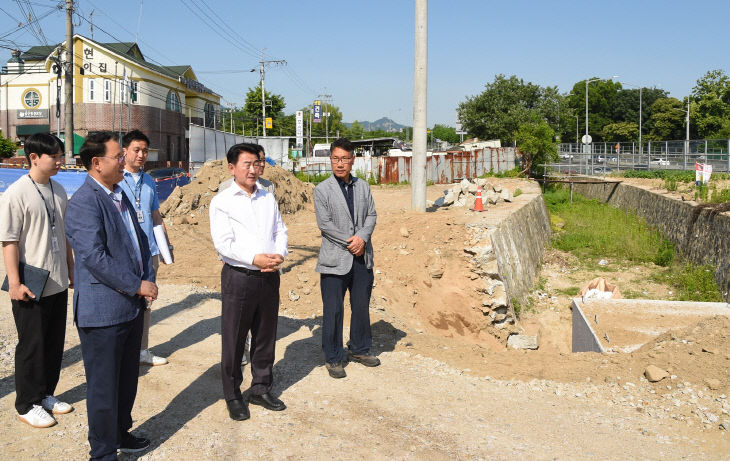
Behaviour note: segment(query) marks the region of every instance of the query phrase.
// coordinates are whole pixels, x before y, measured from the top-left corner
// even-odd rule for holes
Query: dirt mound
[[[216,160],[205,163],[192,179],[190,184],[180,187],[176,187],[168,198],[160,207],[160,211],[163,216],[169,218],[184,217],[186,222],[195,223],[200,218],[207,215],[207,210],[211,200],[218,193],[221,183],[231,178],[226,162],[222,160]],[[262,177],[274,183],[280,210],[282,214],[291,214],[303,209],[313,209],[313,188],[312,184],[300,182],[292,173],[277,166],[268,166]]]

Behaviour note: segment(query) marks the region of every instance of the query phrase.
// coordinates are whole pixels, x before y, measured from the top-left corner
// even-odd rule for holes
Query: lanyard
[[[141,210],[141,205],[140,207],[141,199],[142,187],[144,171],[140,170],[139,177],[137,183],[133,185],[128,182],[126,173],[123,177],[125,182],[130,188],[133,194],[135,201],[137,210]]]
[[[45,198],[38,187],[36,183],[29,174],[27,175],[35,187],[42,199],[48,216],[51,221],[51,226],[52,230],[55,230],[55,220],[56,214],[55,197],[52,182],[49,178],[49,183],[51,191],[52,197],[51,199],[53,212],[52,214],[49,209]]]

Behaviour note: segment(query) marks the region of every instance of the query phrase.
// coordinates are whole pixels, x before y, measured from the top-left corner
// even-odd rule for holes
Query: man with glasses
[[[87,407],[89,431],[90,454],[92,459],[117,460],[117,448],[126,454],[145,450],[150,444],[149,440],[129,434],[132,423],[131,411],[136,397],[139,369],[139,359],[143,322],[143,313],[147,302],[156,299],[158,292],[147,238],[139,225],[133,206],[118,184],[122,179],[125,158],[122,149],[112,133],[104,132],[89,135],[80,150],[81,161],[89,173],[84,183],[74,194],[68,204],[66,218],[66,234],[76,257],[75,271],[74,318],[77,326],[87,381]]]
[[[260,164],[257,145],[242,143],[231,147],[227,153],[228,169],[234,179],[233,184],[214,197],[210,205],[210,225],[213,244],[224,262],[221,274],[221,296],[222,300],[221,329],[222,350],[221,367],[223,390],[230,418],[234,420],[244,420],[250,417],[247,401],[276,412],[287,408],[282,401],[270,394],[273,382],[273,367],[279,303],[279,269],[288,252],[288,233],[273,195],[257,186]],[[243,378],[240,364],[244,353],[244,341],[249,330],[252,334],[251,365],[252,383],[244,398],[240,388]]]
[[[161,226],[167,238],[165,225],[159,211],[160,205],[155,183],[153,178],[142,170],[148,156],[149,138],[139,130],[132,130],[123,137],[122,145],[125,156],[123,179],[119,185],[133,204],[137,221],[147,237],[154,271],[158,273],[160,253],[153,230],[154,226]],[[154,355],[148,348],[150,322],[151,318],[150,305],[144,311],[144,317],[140,361],[142,365],[160,366],[168,363],[166,358]],[[173,254],[173,246],[168,244],[171,255]]]
[[[321,276],[320,286],[323,305],[322,345],[326,361],[326,368],[332,378],[346,378],[344,367],[348,360],[357,362],[369,367],[376,367],[381,361],[370,353],[372,338],[369,314],[369,304],[373,283],[373,249],[371,237],[375,227],[377,215],[369,186],[366,182],[350,175],[354,159],[354,146],[347,138],[339,138],[330,145],[330,157],[333,175],[316,186],[314,190],[315,212],[322,239],[316,270]],[[347,352],[343,348],[343,332],[344,298],[346,291],[350,292],[351,315],[350,324],[350,338]]]

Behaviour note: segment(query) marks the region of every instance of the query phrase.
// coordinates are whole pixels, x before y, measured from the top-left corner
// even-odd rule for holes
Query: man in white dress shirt
[[[210,203],[210,221],[213,244],[224,262],[221,275],[222,312],[221,319],[222,352],[221,367],[224,394],[230,417],[235,420],[249,419],[249,411],[240,389],[242,381],[241,359],[244,353],[244,339],[250,329],[252,334],[251,367],[252,383],[248,392],[248,401],[274,411],[280,411],[286,408],[283,402],[270,394],[273,382],[273,367],[279,303],[279,269],[288,252],[288,233],[273,195],[257,186],[260,163],[257,145],[242,143],[231,147],[227,153],[228,167],[234,179],[233,185],[221,191]]]

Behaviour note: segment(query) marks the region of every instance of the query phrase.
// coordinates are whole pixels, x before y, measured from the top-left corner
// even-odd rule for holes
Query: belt
[[[259,277],[264,277],[276,275],[280,275],[278,271],[270,272],[263,272],[259,270],[253,270],[243,267],[235,266],[225,263],[225,266],[233,270],[250,276]]]

